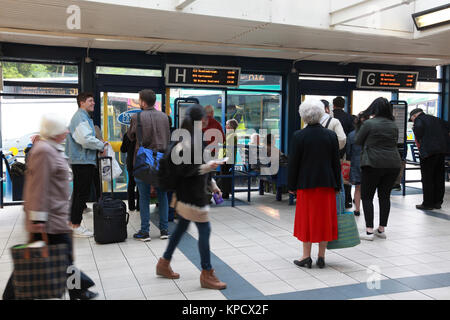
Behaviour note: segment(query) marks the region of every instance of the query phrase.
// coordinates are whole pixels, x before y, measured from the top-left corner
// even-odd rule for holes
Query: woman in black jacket
[[[356,133],[355,144],[362,146],[361,161],[361,196],[366,224],[366,231],[360,235],[361,239],[372,241],[374,238],[374,234],[381,238],[386,238],[385,229],[387,225],[390,209],[390,194],[395,181],[400,171],[401,163],[401,159],[397,148],[398,136],[398,129],[395,123],[391,103],[386,99],[381,97],[374,100],[365,113],[370,114],[372,118],[365,121]],[[378,228],[374,231],[373,227],[374,213],[373,200],[376,190],[378,194],[380,213],[380,223]]]
[[[210,251],[209,240],[211,229],[208,216],[211,193],[208,188],[213,192],[221,193],[214,180],[210,177],[209,173],[213,171],[219,166],[220,162],[214,161],[198,164],[193,152],[197,150],[194,146],[194,123],[197,122],[201,131],[201,121],[205,114],[203,107],[199,105],[192,105],[186,112],[181,128],[187,130],[190,135],[190,142],[183,140],[173,145],[169,150],[171,157],[171,168],[176,180],[175,209],[178,215],[178,223],[174,232],[171,237],[165,252],[156,267],[156,274],[171,279],[176,279],[181,276],[173,271],[170,266],[170,261],[175,250],[181,238],[186,231],[191,221],[195,222],[199,232],[198,245],[200,253],[202,270],[200,278],[201,287],[212,289],[226,289],[226,284],[218,279],[215,275],[210,262]],[[175,164],[174,154],[180,157],[180,164]],[[200,160],[201,158],[203,163],[203,156],[204,146],[197,151],[201,151]]]
[[[325,265],[325,252],[328,241],[336,240],[338,236],[336,198],[336,194],[341,190],[341,175],[338,140],[336,133],[325,128],[320,124],[320,120],[324,113],[323,103],[316,99],[307,99],[300,105],[300,116],[308,126],[301,130],[295,132],[292,141],[289,155],[288,172],[288,186],[290,194],[297,194],[297,199],[294,230],[294,236],[303,242],[303,255],[301,259],[293,262],[298,266],[306,266],[310,268],[312,263],[311,254],[312,243],[319,243],[319,256],[316,264],[322,269]]]
[[[131,212],[135,210],[139,211],[139,192],[136,192],[136,184],[133,173],[133,168],[134,156],[136,141],[130,141],[130,140],[125,132],[120,150],[123,153],[127,153],[127,157],[126,161],[128,176],[127,196],[128,200],[128,207]]]

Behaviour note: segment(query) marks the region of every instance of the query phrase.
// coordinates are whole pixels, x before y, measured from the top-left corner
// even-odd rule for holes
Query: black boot
[[[85,291],[77,290],[69,290],[69,294],[70,300],[90,300],[96,298],[98,295],[98,293],[93,292],[89,290],[83,290]]]

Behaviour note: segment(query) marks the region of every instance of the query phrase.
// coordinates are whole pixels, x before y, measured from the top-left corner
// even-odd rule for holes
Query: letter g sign
[[[375,83],[375,74],[373,73],[369,73],[367,77],[367,81],[368,85],[374,85]]]

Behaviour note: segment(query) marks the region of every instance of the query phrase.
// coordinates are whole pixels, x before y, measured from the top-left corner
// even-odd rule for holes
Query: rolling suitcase
[[[122,242],[126,240],[127,236],[127,226],[129,219],[129,215],[126,210],[126,204],[119,199],[114,199],[113,194],[113,187],[112,170],[111,173],[111,195],[103,197],[101,192],[99,201],[93,205],[94,219],[94,238],[97,243],[104,244]],[[105,159],[109,159],[112,163],[112,157],[100,157],[98,162],[99,172],[101,169],[100,160]]]

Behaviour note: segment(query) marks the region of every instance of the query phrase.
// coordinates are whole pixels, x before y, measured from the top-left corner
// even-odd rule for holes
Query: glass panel
[[[401,89],[401,91],[416,91],[435,92],[440,92],[441,90],[441,86],[439,82],[430,82],[418,81],[416,87],[416,89]]]
[[[78,88],[61,88],[35,87],[13,86],[4,86],[3,93],[27,94],[42,95],[71,95],[75,96],[78,95]]]
[[[224,91],[218,90],[187,89],[181,88],[170,88],[170,114],[172,118],[172,123],[175,123],[173,118],[174,116],[174,102],[176,98],[198,98],[200,105],[204,106],[208,105],[212,105],[214,109],[214,117],[218,122],[222,124],[222,105],[225,100],[225,96]]]
[[[16,157],[10,158],[11,163],[15,161],[24,163],[24,150],[31,142],[31,136],[39,133],[40,127],[40,122],[42,115],[49,113],[59,114],[69,125],[71,118],[78,108],[75,98],[53,98],[31,97],[24,98],[22,97],[6,97],[4,96],[0,98],[1,126],[1,147],[4,152],[13,151],[13,150],[18,152]],[[15,181],[13,183],[9,177],[3,182],[6,193],[5,201],[9,202],[13,199],[13,195],[18,193],[14,186]],[[2,174],[4,178],[7,178],[6,171],[5,165]]]
[[[277,75],[273,75],[251,74],[241,74],[240,77],[239,89],[244,89],[267,90],[281,90],[282,82],[282,77]]]
[[[130,68],[112,67],[98,66],[96,69],[96,73],[99,74],[119,75],[140,76],[146,76],[161,77],[162,75],[162,71],[157,69],[150,69]]]
[[[420,108],[424,110],[425,113],[435,116],[438,116],[438,112],[439,94],[408,93],[399,93],[399,100],[405,100],[408,104],[408,116],[410,111],[416,108]],[[412,122],[407,122],[407,140],[414,140],[414,134],[412,130],[413,124]]]
[[[238,144],[248,144],[252,133],[259,133],[259,129],[267,129],[269,134],[271,130],[279,130],[278,134],[274,136],[276,148],[280,148],[280,139],[281,129],[280,125],[281,99],[281,95],[277,93],[257,92],[233,91],[228,91],[227,99],[228,103],[226,116],[227,120],[232,119],[236,119],[240,123],[236,132],[238,136]]]
[[[353,90],[352,95],[352,115],[358,115],[362,111],[366,110],[369,106],[376,98],[380,97],[384,97],[390,101],[392,96],[392,93],[388,91],[371,91],[357,90]]]
[[[22,81],[47,82],[78,83],[78,67],[75,65],[64,65],[42,64],[30,63],[8,62],[2,62],[3,70],[3,79],[12,81],[13,80]]]
[[[105,140],[109,141],[115,152],[116,158],[122,170],[122,174],[114,180],[114,192],[127,192],[128,173],[126,167],[126,154],[119,152],[124,135],[128,129],[130,117],[128,117],[129,113],[124,113],[133,110],[139,110],[139,93],[119,93],[111,92],[107,93],[107,106],[104,105],[104,99],[105,93],[101,92],[101,99],[100,103],[101,107],[101,112],[102,134]],[[157,93],[156,109],[161,110],[162,95]],[[103,188],[104,192],[110,191],[110,184],[104,183]],[[105,113],[107,114],[107,118],[105,120]]]

